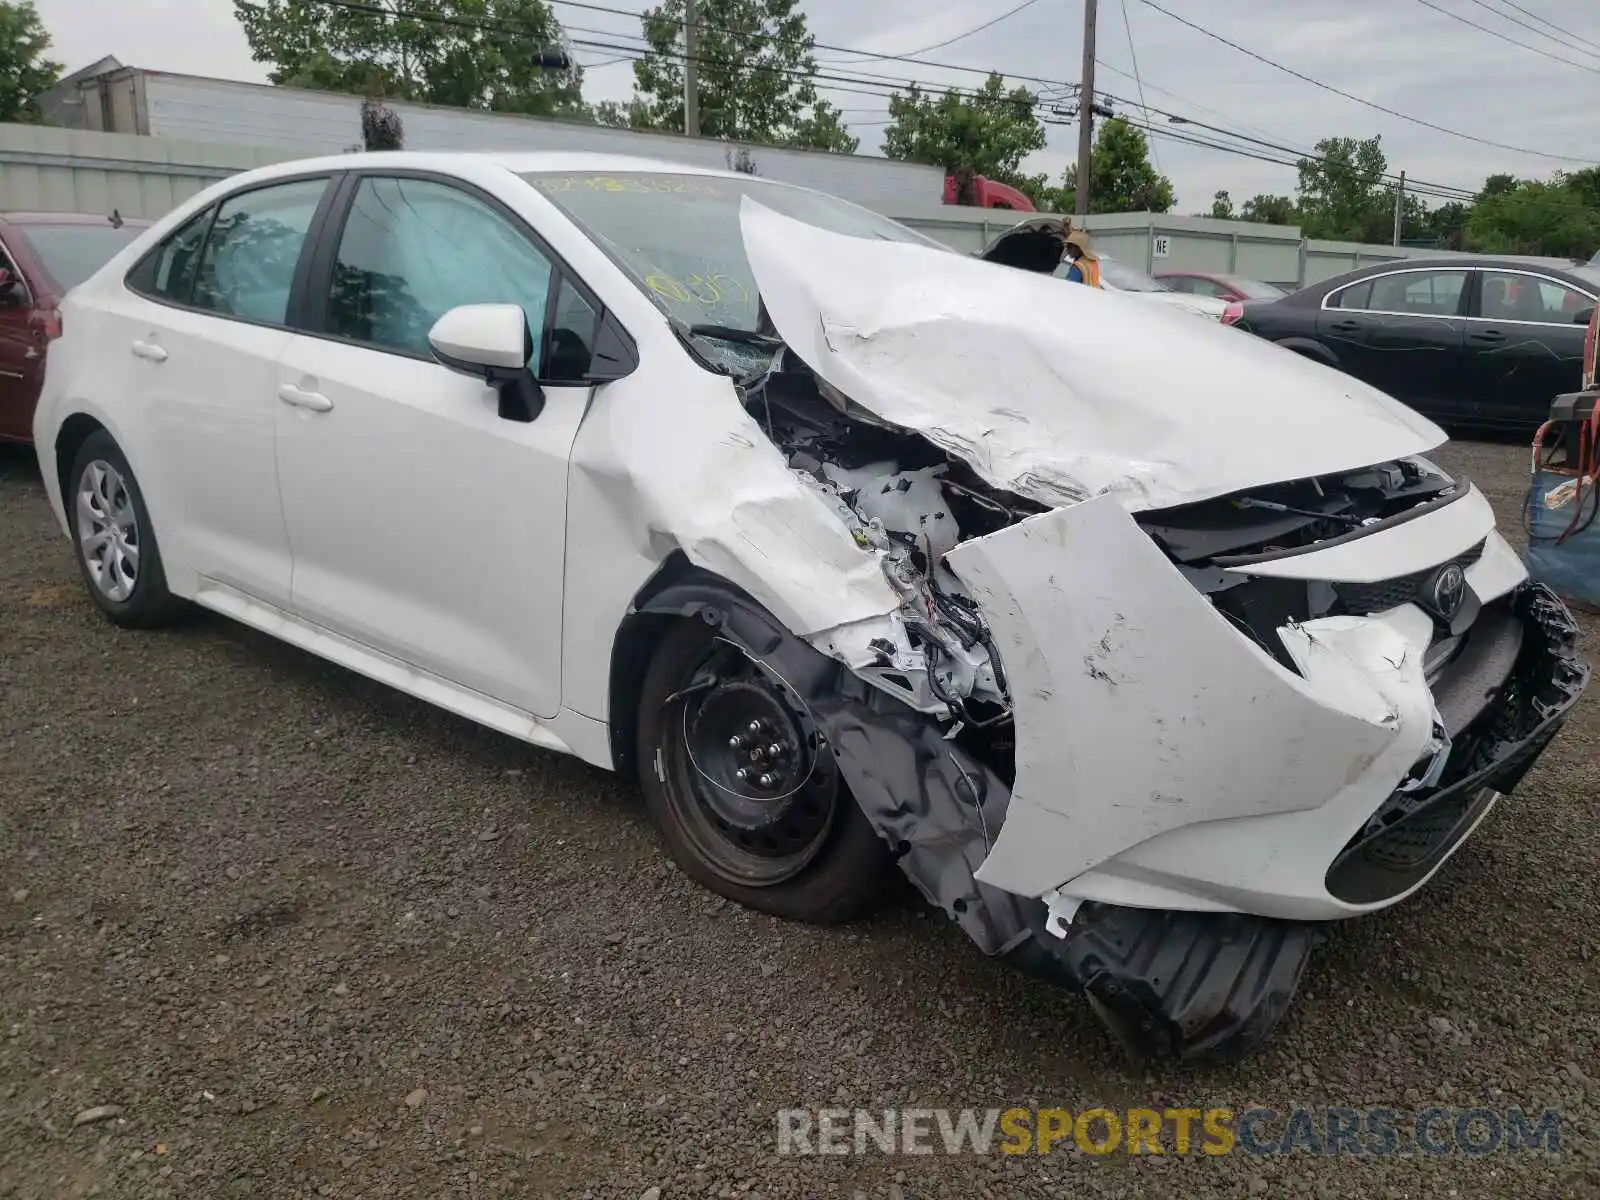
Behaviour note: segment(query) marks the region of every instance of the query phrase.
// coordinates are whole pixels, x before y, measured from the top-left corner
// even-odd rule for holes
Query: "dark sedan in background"
[[[62,213],[0,213],[0,441],[30,442],[33,413],[41,389],[48,344],[61,334],[58,304],[70,288],[83,281],[149,225],[149,221]]]
[[[1366,268],[1324,281],[1276,301],[1249,301],[1231,307],[1222,320],[1357,377],[1444,424],[1530,431],[1547,417],[1553,397],[1579,388],[1588,322],[1600,297],[1600,269],[1582,264],[1558,267],[1506,258],[1404,259]]]

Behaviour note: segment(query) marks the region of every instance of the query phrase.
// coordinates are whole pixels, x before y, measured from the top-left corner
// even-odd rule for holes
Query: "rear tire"
[[[835,924],[861,914],[877,899],[889,853],[840,778],[830,747],[795,696],[704,624],[686,620],[672,627],[659,642],[642,687],[638,728],[638,758],[645,804],[679,867],[710,890],[746,906],[781,917],[816,924]]]
[[[124,628],[156,628],[172,623],[184,614],[187,606],[168,589],[155,532],[139,486],[124,454],[109,433],[99,429],[83,441],[72,466],[63,499],[79,569],[92,600],[113,623]]]

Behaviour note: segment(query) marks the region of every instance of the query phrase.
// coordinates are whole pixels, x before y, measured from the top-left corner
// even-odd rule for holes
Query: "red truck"
[[[980,176],[973,176],[970,181],[970,198],[964,201],[960,199],[960,182],[956,175],[948,175],[945,181],[943,203],[947,205],[963,204],[977,207],[1007,209],[1029,212],[1036,211],[1035,206],[1024,193],[1008,185]]]

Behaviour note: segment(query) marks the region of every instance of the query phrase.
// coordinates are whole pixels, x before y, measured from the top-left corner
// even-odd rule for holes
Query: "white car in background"
[[[1569,614],[1548,590],[1528,584],[1482,493],[1423,458],[1443,431],[1369,386],[1216,324],[1159,317],[1124,299],[961,256],[860,207],[749,175],[591,155],[373,153],[280,164],[220,181],[161,221],[66,298],[33,428],[44,481],[92,601],[118,626],[157,627],[198,604],[532,744],[636,775],[668,849],[685,871],[725,897],[788,918],[834,922],[862,910],[892,862],[986,952],[1086,991],[1114,1031],[1140,1051],[1189,1059],[1237,1056],[1259,1046],[1288,1004],[1325,922],[1390,906],[1424,884],[1543,750],[1586,685]]]
[[[1100,253],[1101,287],[1107,290],[1124,292],[1214,321],[1220,322],[1228,306],[1226,302],[1218,298],[1177,291],[1169,285],[1150,276],[1107,254]]]

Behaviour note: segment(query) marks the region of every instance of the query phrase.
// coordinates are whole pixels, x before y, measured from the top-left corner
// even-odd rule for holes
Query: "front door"
[[[1463,269],[1396,271],[1353,283],[1331,298],[1318,319],[1319,338],[1334,352],[1343,370],[1430,416],[1448,417],[1460,410],[1464,355],[1463,310],[1469,273]]]
[[[293,605],[299,616],[383,654],[542,718],[558,711],[568,455],[589,399],[589,387],[546,387],[544,410],[531,423],[500,416],[496,391],[432,361],[426,336],[434,321],[448,309],[467,303],[516,303],[524,309],[536,344],[531,362],[539,365],[551,310],[587,312],[589,346],[595,313],[556,272],[552,260],[517,221],[483,198],[434,179],[366,176],[355,190],[330,269],[320,336],[293,335],[278,370],[278,466],[293,557]]]
[[[1595,300],[1575,288],[1545,276],[1519,271],[1484,270],[1477,272],[1479,282],[1466,338],[1471,358],[1468,416],[1493,424],[1532,428],[1547,418],[1553,397],[1581,388],[1588,313],[1595,307]]]

